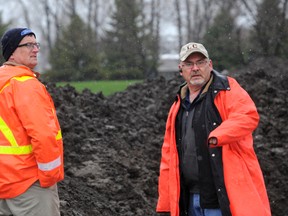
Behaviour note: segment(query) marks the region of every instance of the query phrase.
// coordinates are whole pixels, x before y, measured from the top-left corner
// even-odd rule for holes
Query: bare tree
[[[182,17],[185,17],[186,27],[182,27],[182,32],[185,32],[185,37],[187,41],[185,42],[194,41],[200,41],[208,28],[211,24],[216,14],[217,14],[219,1],[211,0],[185,0],[185,8],[184,13],[181,14]],[[226,0],[221,0],[224,1]]]
[[[157,36],[156,37],[156,39],[159,43],[160,37],[160,33],[159,35],[160,27],[160,0],[156,0],[158,1],[152,1],[151,8],[152,8],[151,13],[152,26],[155,28],[153,28],[154,30],[153,35]]]
[[[286,15],[287,17],[287,6],[288,0],[284,0],[282,10],[280,16],[280,26],[279,24],[277,32],[279,32],[278,44],[277,42],[275,49],[275,54],[281,53],[281,48],[288,49],[284,46],[281,45],[283,45],[283,41],[285,41],[285,39],[288,35],[288,29]],[[287,39],[286,40],[287,42]]]
[[[51,32],[52,28],[51,30],[51,20],[50,16],[51,12],[50,5],[49,7],[48,1],[44,0],[40,1],[43,2],[40,4],[43,4],[44,10],[45,19],[46,23],[45,29],[47,30],[47,31],[46,33],[42,27],[42,32],[43,34],[46,39],[49,50],[51,50],[52,46],[52,43],[51,34],[47,33],[48,32]]]
[[[151,35],[154,35],[154,40],[152,40],[153,51],[152,56],[154,60],[154,61],[150,66],[149,72],[148,72],[150,77],[154,77],[157,76],[157,72],[158,60],[160,49],[160,14],[159,10],[161,2],[160,4],[160,1],[162,0],[152,0],[151,3]],[[157,9],[158,7],[158,11]]]
[[[288,30],[287,27],[287,4],[288,0],[272,0],[274,1],[264,0],[260,3],[253,1],[241,0],[244,6],[247,10],[254,23],[253,27],[255,31],[255,35],[254,39],[259,45],[261,49],[260,54],[267,56],[281,56],[283,51],[285,48],[287,53],[287,49],[284,44],[287,43]]]
[[[22,9],[24,12],[24,18],[26,23],[29,28],[31,25],[29,14],[29,13],[28,9],[23,1],[24,0],[20,0],[19,2],[22,7]]]
[[[192,31],[191,22],[192,24],[191,19],[191,8],[190,10],[191,6],[191,1],[189,0],[187,0],[185,1],[186,5],[186,13],[187,29],[187,41],[190,41],[191,39]]]
[[[40,22],[38,27],[39,27],[48,49],[48,53],[49,53],[53,46],[53,41],[59,37],[59,29],[61,26],[60,19],[61,21],[60,15],[62,10],[60,9],[62,8],[59,0],[53,0],[53,2],[45,0],[41,0],[39,5],[39,9],[37,10],[41,11],[43,10],[42,16],[43,22]],[[57,7],[54,6],[56,3]]]
[[[69,13],[71,16],[75,16],[77,14],[76,9],[76,4],[75,0],[70,0],[66,2],[67,7],[69,11]]]
[[[176,11],[177,21],[178,37],[178,43],[180,48],[182,45],[182,37],[183,39],[182,32],[182,27],[183,29],[182,24],[181,14],[180,7],[180,1],[178,0],[174,0],[175,7]]]
[[[248,0],[250,1],[244,0],[240,0],[240,2],[242,2],[248,13],[252,18],[255,22],[256,20],[257,12],[256,10],[258,6],[258,5],[257,1],[253,0]]]

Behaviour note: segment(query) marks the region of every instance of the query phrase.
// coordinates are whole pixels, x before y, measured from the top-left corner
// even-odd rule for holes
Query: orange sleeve
[[[170,211],[169,196],[169,174],[170,154],[170,137],[171,125],[169,119],[171,118],[171,114],[169,114],[168,117],[166,124],[166,129],[164,137],[164,141],[162,146],[161,155],[160,168],[160,172],[158,180],[158,196],[159,194],[156,210],[158,212],[168,212]]]
[[[63,179],[64,175],[63,160],[63,146],[61,132],[55,109],[54,104],[44,85],[35,78],[32,77],[24,81],[15,80],[13,87],[14,92],[15,108],[21,122],[31,140],[34,155],[37,162],[39,171],[38,175],[41,186],[46,187],[50,186]]]
[[[177,161],[175,157],[177,154],[175,139],[175,121],[178,109],[179,109],[180,103],[175,102],[171,107],[168,116],[166,124],[166,128],[164,137],[164,141],[162,147],[162,155],[160,165],[160,174],[158,180],[158,191],[159,195],[156,210],[158,212],[172,212],[174,207],[170,206],[177,200],[177,194],[179,193],[180,187],[177,183],[175,179],[177,179],[176,172]]]
[[[248,94],[238,83],[235,79],[229,77],[229,82],[231,90],[227,91],[222,91],[216,96],[215,100],[215,104],[221,115],[222,121],[221,125],[214,130],[210,133],[209,138],[216,137],[218,141],[217,145],[221,145],[230,144],[237,141],[242,138],[252,133],[256,128],[258,124],[259,120],[259,116],[255,105],[251,98]]]

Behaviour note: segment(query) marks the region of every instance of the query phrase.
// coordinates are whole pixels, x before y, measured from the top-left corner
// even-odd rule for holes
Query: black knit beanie
[[[2,48],[2,53],[5,60],[7,61],[14,51],[15,51],[19,44],[22,39],[27,35],[33,34],[35,37],[36,39],[36,36],[30,29],[26,28],[14,28],[5,32],[1,40]]]

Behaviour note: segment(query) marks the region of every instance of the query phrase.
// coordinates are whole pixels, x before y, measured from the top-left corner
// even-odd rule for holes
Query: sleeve
[[[169,142],[167,142],[167,135],[165,135],[165,136],[162,148],[162,153],[160,165],[160,172],[158,180],[158,196],[159,194],[156,210],[158,212],[166,212],[170,211],[169,198],[169,183],[168,185],[169,179],[169,163],[170,159],[169,158],[170,152],[169,148],[170,150]]]
[[[160,168],[160,172],[158,180],[158,193],[159,195],[156,210],[159,213],[170,212],[170,198],[169,189],[170,175],[171,145],[172,140],[175,138],[174,123],[175,122],[173,113],[176,108],[175,109],[176,105],[175,102],[170,109],[166,123],[166,127],[164,137],[161,154]]]
[[[56,114],[54,104],[44,85],[34,77],[32,77],[25,80],[17,81],[13,87],[16,112],[31,141],[34,156],[38,166],[38,177],[42,187],[48,187],[63,179],[64,177],[63,154],[63,144],[60,126]]]
[[[215,104],[220,114],[222,119],[222,123],[215,129],[211,132],[208,138],[209,139],[212,137],[216,137],[218,142],[217,145],[221,145],[230,144],[244,138],[249,135],[252,135],[252,133],[256,128],[259,122],[259,116],[255,105],[253,101],[249,95],[238,83],[235,79],[229,77],[230,91],[224,91],[218,94],[215,99]]]

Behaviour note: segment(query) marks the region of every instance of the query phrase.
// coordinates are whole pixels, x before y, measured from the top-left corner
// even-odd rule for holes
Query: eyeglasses
[[[196,63],[192,62],[183,62],[182,67],[186,69],[189,69],[195,66],[194,65],[198,66],[196,67],[202,67],[207,63],[207,59],[203,59],[201,60],[194,62]]]
[[[38,49],[40,49],[40,43],[24,43],[26,44],[21,44],[17,46],[20,47],[26,47],[30,50],[32,50],[36,47]]]

